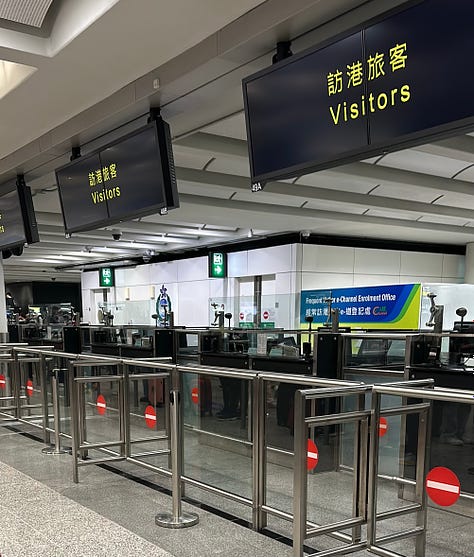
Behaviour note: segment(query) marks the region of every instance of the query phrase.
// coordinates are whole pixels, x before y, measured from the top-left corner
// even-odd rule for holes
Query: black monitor
[[[96,151],[80,157],[55,171],[66,233],[90,230],[114,224],[118,222],[169,210],[179,206],[179,202],[169,126],[160,117],[145,126]]]
[[[30,189],[26,184],[22,175],[19,175],[15,180],[0,186],[0,250],[6,250],[20,248],[26,243],[31,244],[39,241],[37,224],[33,207],[32,198]]]

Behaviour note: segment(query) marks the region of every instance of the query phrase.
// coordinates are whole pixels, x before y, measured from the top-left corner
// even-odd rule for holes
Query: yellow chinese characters
[[[90,187],[94,187],[98,185],[102,185],[102,189],[95,190],[91,191],[91,199],[94,204],[104,203],[105,202],[120,197],[121,193],[120,185],[110,185],[105,183],[117,178],[118,171],[116,162],[111,164],[104,166],[100,169],[92,171],[88,173]]]
[[[385,52],[376,52],[369,55],[365,62],[365,68],[363,62],[359,60],[347,65],[347,70],[345,75],[338,69],[328,73],[326,77],[327,81],[327,92],[329,97],[343,92],[344,86],[348,89],[362,85],[365,77],[369,81],[373,81],[386,75],[386,71],[389,64],[392,73],[399,70],[406,68],[408,56],[407,51],[407,42],[398,44],[389,49],[388,56],[388,63],[386,64]]]
[[[117,166],[115,163],[111,163],[111,164],[100,169],[93,171],[89,172],[88,176],[90,188],[97,185],[115,178],[117,178]]]

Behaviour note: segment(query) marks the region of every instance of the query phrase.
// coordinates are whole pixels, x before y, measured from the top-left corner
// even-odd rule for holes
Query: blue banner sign
[[[417,329],[419,324],[421,284],[402,284],[396,285],[365,287],[356,287],[327,290],[310,290],[301,292],[300,323],[305,325],[307,316],[312,316],[314,324],[322,324],[328,321],[328,299],[332,299],[332,307],[339,309],[340,315],[339,320],[341,324],[367,328],[410,329]]]

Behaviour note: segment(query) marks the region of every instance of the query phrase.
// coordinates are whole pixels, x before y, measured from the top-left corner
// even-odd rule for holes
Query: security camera
[[[117,241],[121,239],[122,233],[120,230],[115,229],[113,230],[112,231],[112,236],[113,240]]]

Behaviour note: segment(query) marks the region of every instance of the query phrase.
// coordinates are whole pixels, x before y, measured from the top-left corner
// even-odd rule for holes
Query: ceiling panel
[[[322,210],[329,211],[333,211],[352,214],[357,215],[361,215],[368,209],[360,205],[356,205],[342,202],[331,201],[321,200],[309,200],[304,206],[304,208],[309,209]]]
[[[0,18],[10,21],[39,28],[41,27],[53,0],[3,0],[0,3]]]
[[[474,182],[474,165],[471,165],[462,171],[453,179],[458,180],[459,180],[471,182]]]
[[[231,116],[209,126],[205,127],[202,131],[209,133],[227,137],[231,137],[236,139],[247,140],[245,118],[243,111],[241,113]]]
[[[250,189],[250,172],[249,161],[246,159],[234,157],[218,156],[208,165],[207,170],[214,172],[220,172],[228,174],[233,174],[241,176],[249,177],[249,191]]]
[[[414,149],[410,149],[392,153],[383,157],[377,164],[381,166],[385,166],[444,177],[451,177],[468,166],[465,161],[459,161],[418,151]]]
[[[378,185],[377,181],[367,178],[351,177],[343,176],[336,171],[322,171],[302,176],[296,180],[298,184],[310,185],[335,190],[339,190],[365,194]]]
[[[416,185],[409,186],[398,184],[393,184],[393,183],[386,185],[382,183],[371,193],[374,195],[397,199],[408,199],[414,201],[429,203],[438,198],[442,193],[438,190],[432,190],[425,188],[417,188]],[[388,199],[386,203],[389,203]]]
[[[458,207],[466,209],[470,209],[474,210],[474,186],[473,189],[473,196],[454,193],[447,192],[440,198],[434,203],[437,205],[441,205],[455,208]]]
[[[208,164],[211,159],[212,161],[212,156],[204,152],[197,151],[188,149],[181,147],[177,147],[173,150],[174,160],[176,166],[181,166],[196,169],[203,169],[207,163]]]
[[[465,220],[467,219],[446,216],[425,215],[427,216],[423,216],[418,220],[424,222],[428,222],[440,224],[446,224],[460,226],[465,226],[469,221]],[[474,219],[474,214],[473,217]]]
[[[420,216],[415,213],[403,211],[395,211],[374,209],[369,209],[364,215],[380,217],[390,219],[398,219],[416,221]],[[390,225],[389,219],[386,224]]]

